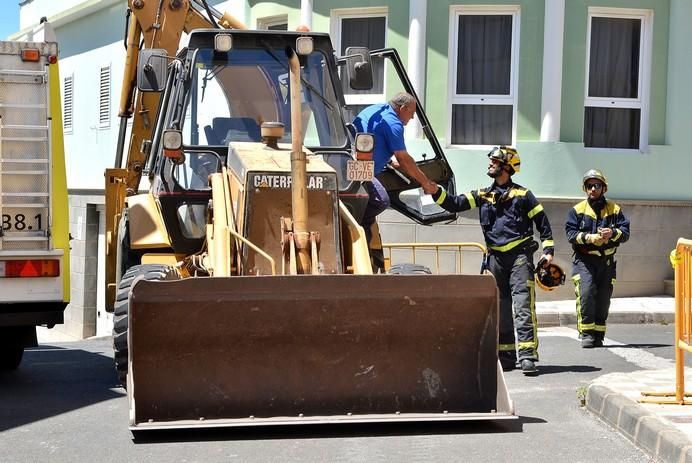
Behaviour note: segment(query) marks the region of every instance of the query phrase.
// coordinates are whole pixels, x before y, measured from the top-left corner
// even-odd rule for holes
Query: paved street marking
[[[627,345],[606,337],[604,343],[607,347],[608,351],[637,366],[642,369],[664,369],[674,367],[675,364],[673,360],[666,359],[655,355],[642,349],[626,347]],[[539,337],[547,337],[556,336],[567,337],[579,341],[577,330],[569,327],[550,327],[539,329]]]

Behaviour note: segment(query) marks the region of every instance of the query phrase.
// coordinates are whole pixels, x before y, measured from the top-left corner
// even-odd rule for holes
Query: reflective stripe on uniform
[[[595,324],[594,330],[598,332],[606,333],[606,326],[604,323],[603,325]]]
[[[447,196],[446,192],[444,189],[440,188],[441,189],[441,193],[439,197],[437,198],[436,203],[439,205],[443,204]]]
[[[533,341],[519,342],[519,349],[532,349],[535,351],[538,347],[538,341],[535,337]]]
[[[620,212],[620,208],[617,204],[610,201],[606,200],[606,206],[603,210],[603,218],[605,218],[609,216],[610,215],[616,215]]]
[[[617,241],[622,235],[622,231],[619,229],[613,229],[614,234],[611,238],[612,241]]]
[[[601,251],[599,250],[592,250],[587,252],[588,254],[598,256],[609,256],[615,254],[616,250],[616,248],[608,248],[610,249],[605,249]]]
[[[531,219],[540,212],[543,211],[543,206],[540,204],[527,213],[529,219]]]
[[[464,194],[465,195],[472,209],[477,207],[475,200],[472,193],[468,192]]]
[[[546,240],[542,242],[542,246],[545,250],[546,247],[554,247],[554,241],[552,240]]]
[[[510,351],[515,351],[516,349],[516,344],[512,343],[514,344],[499,344],[498,347],[499,351],[503,352]]]
[[[521,342],[519,344],[519,349],[526,348],[530,348],[534,350],[533,355],[538,359],[538,354],[537,350],[539,344],[537,331],[538,325],[536,313],[535,298],[535,281],[531,280],[527,280],[527,284],[530,294],[530,310],[532,323],[533,333],[533,341]]]
[[[524,189],[514,188],[512,188],[509,193],[509,198],[526,196],[528,190]]]
[[[595,220],[597,218],[595,213],[589,204],[587,200],[583,200],[583,201],[579,203],[574,206],[574,210],[578,213],[576,214],[582,214],[587,215],[591,217]]]
[[[582,324],[582,316],[580,292],[580,275],[576,273],[572,278],[574,285],[576,303],[577,325],[578,332],[582,333],[583,329]]]
[[[596,323],[591,323],[589,324],[581,324],[581,332],[595,330],[596,325],[594,324]]]
[[[490,249],[500,252],[506,252],[514,248],[520,244],[532,238],[530,235],[529,237],[528,237],[513,241],[502,246],[489,246]]]

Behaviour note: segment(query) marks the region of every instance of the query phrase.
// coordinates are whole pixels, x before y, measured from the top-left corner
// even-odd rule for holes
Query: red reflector
[[[4,275],[0,271],[0,276],[11,278],[36,277],[56,277],[60,275],[59,260],[13,260],[0,262],[0,270],[4,267]]]
[[[48,58],[48,62],[51,64],[56,64],[58,59],[56,55],[50,55]]]
[[[34,49],[28,48],[22,50],[21,55],[23,61],[36,62],[38,62],[40,58],[40,53],[38,49]]]
[[[372,160],[373,154],[372,152],[356,152],[356,159],[359,160]]]
[[[185,162],[185,157],[182,151],[183,150],[173,150],[165,149],[164,147],[163,152],[164,156],[169,158],[173,160],[176,164],[181,164]]]

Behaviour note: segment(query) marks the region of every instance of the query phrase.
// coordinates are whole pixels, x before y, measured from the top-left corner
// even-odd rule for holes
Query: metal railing
[[[684,358],[685,352],[692,352],[692,240],[680,238],[675,249],[671,252],[670,259],[675,271],[675,337],[674,341],[675,347],[675,392],[656,392],[650,391],[642,392],[643,397],[640,401],[645,402],[667,404],[692,405],[692,401],[685,400],[685,397],[691,397],[692,393],[685,393],[685,371]]]
[[[431,252],[434,256],[434,268],[430,269],[436,274],[440,274],[442,270],[441,265],[441,253],[454,253],[454,273],[458,274],[462,273],[463,265],[463,251],[473,249],[479,250],[483,255],[487,252],[486,248],[483,244],[475,242],[442,242],[438,243],[428,242],[418,242],[414,243],[383,243],[382,246],[385,257],[385,268],[387,269],[394,264],[392,256],[394,250],[410,250],[410,259],[405,262],[415,264],[421,262],[420,253],[424,251]]]

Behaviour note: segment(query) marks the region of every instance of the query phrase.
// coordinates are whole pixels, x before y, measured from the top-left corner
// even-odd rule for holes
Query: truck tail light
[[[373,159],[373,153],[371,152],[364,152],[356,151],[356,159],[359,160],[363,160],[368,161]]]
[[[60,275],[60,261],[56,259],[45,259],[37,260],[12,260],[0,261],[0,277],[11,278],[52,277],[56,277]]]

